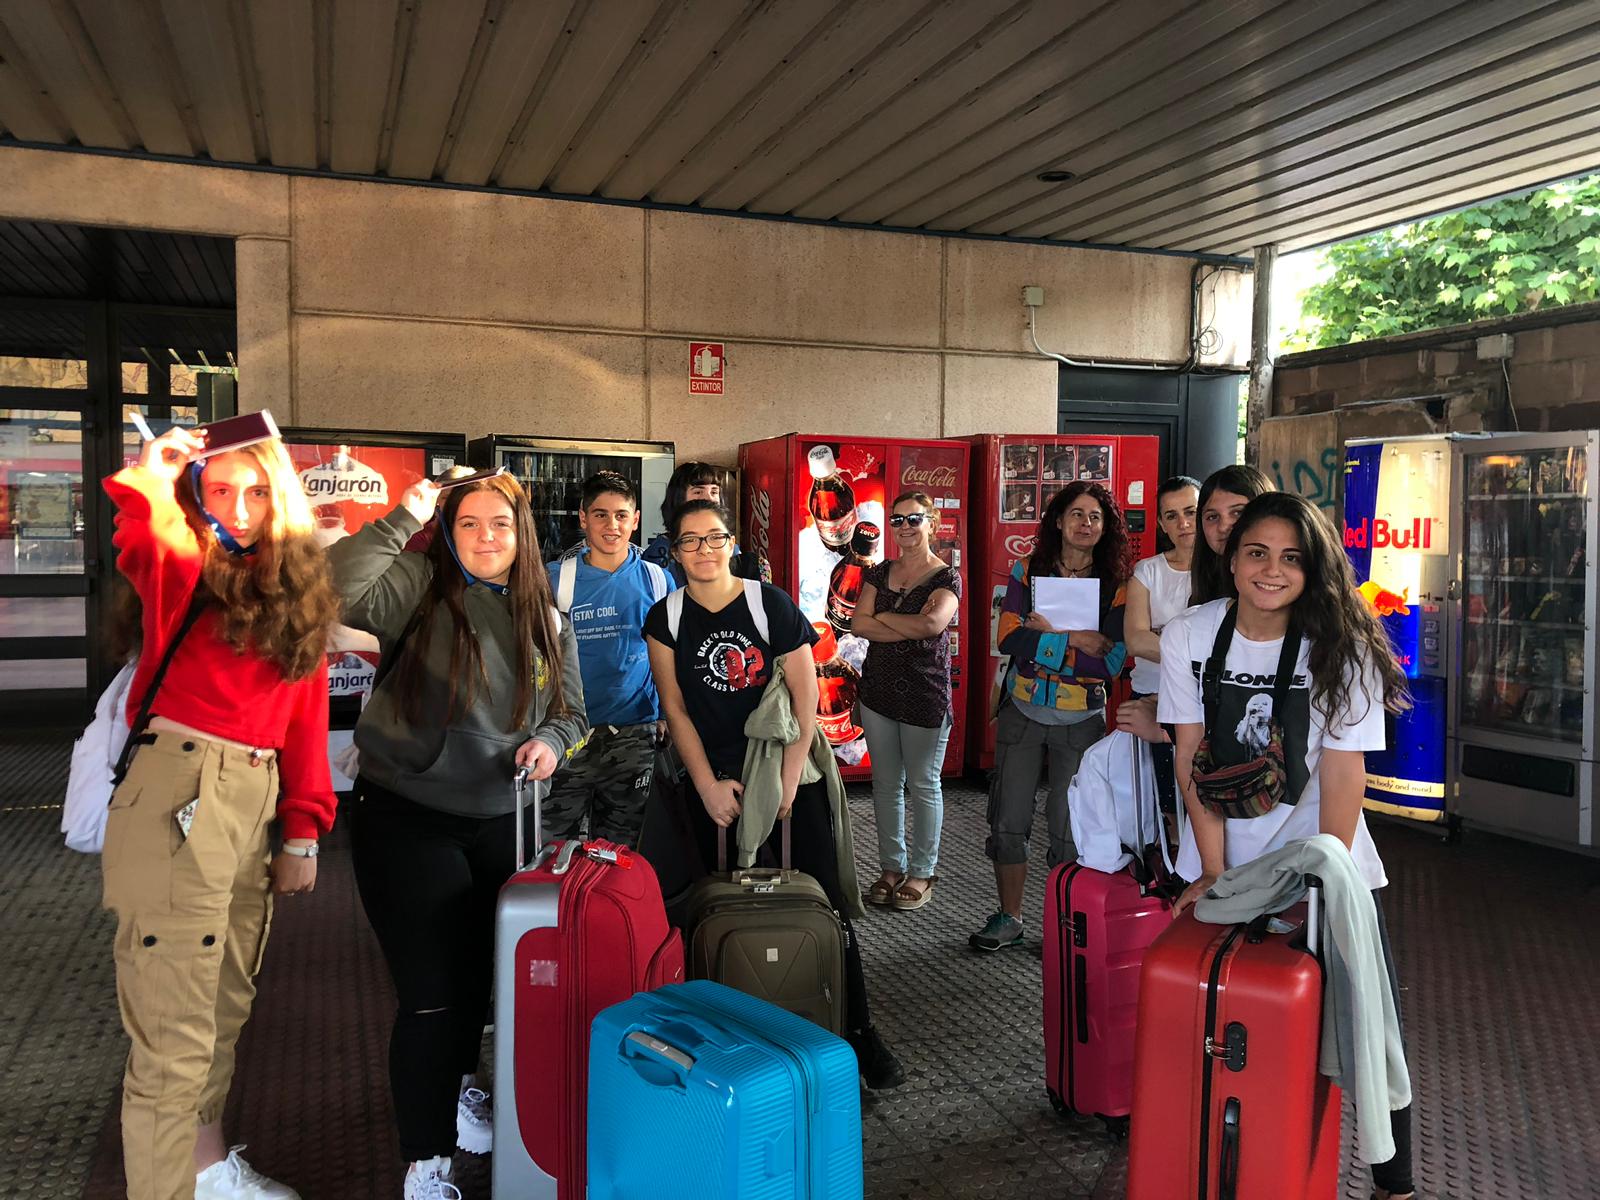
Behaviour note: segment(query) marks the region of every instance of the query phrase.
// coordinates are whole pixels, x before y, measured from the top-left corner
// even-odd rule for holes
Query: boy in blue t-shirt
[[[632,847],[638,839],[652,782],[655,749],[663,726],[659,700],[650,671],[642,624],[651,606],[676,586],[663,569],[645,561],[630,539],[640,521],[636,489],[625,477],[606,470],[587,478],[582,487],[580,521],[585,539],[581,545],[547,567],[558,606],[573,621],[591,737],[575,757],[555,775],[544,806],[545,837],[575,837],[587,816],[589,835]]]

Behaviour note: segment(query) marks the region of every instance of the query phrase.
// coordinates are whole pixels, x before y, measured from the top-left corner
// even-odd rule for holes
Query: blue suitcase
[[[862,1200],[863,1178],[858,1063],[847,1042],[803,1018],[712,981],[694,981],[640,994],[600,1012],[593,1022],[590,1050],[588,1145],[588,1200]]]

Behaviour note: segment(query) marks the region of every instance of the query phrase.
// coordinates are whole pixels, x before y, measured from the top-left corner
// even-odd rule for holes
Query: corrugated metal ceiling
[[[0,138],[161,155],[901,227],[1237,254],[1269,241],[1294,250],[1600,165],[1600,0],[1023,0],[0,0]],[[1051,169],[1073,173],[1065,183],[1039,180]]]

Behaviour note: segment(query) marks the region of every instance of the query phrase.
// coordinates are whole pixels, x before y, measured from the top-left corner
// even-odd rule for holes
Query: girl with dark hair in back
[[[493,1115],[474,1077],[492,989],[494,915],[499,889],[512,872],[514,837],[513,775],[520,766],[542,782],[582,744],[587,730],[573,626],[555,609],[528,500],[515,478],[503,476],[449,489],[437,519],[437,534],[422,554],[402,549],[434,517],[441,489],[425,480],[409,488],[396,509],[328,549],[348,624],[376,635],[393,668],[383,673],[355,731],[361,766],[352,821],[354,864],[362,901],[394,980],[399,1005],[390,1042],[390,1079],[402,1152],[410,1164],[404,1187],[405,1200],[454,1200],[450,1155],[457,1146],[477,1154],[490,1150]]]
[[[723,505],[722,483],[729,472],[708,462],[691,461],[679,464],[669,479],[661,508],[663,526],[670,531],[674,512],[685,503],[695,500],[706,500],[719,505]],[[679,588],[688,582],[683,568],[671,551],[669,532],[662,532],[650,540],[642,553],[645,560],[667,570]],[[730,569],[735,577],[771,581],[771,568],[759,553],[742,551],[735,541]]]
[[[1192,582],[1190,604],[1202,604],[1226,593],[1228,573],[1222,557],[1230,533],[1246,504],[1257,496],[1277,490],[1272,481],[1259,469],[1248,465],[1239,464],[1225,467],[1211,474],[1200,488],[1198,499],[1200,537],[1195,540],[1191,568]]]
[[[968,941],[974,949],[993,951],[1022,942],[1021,911],[1037,785],[1042,766],[1048,764],[1047,820],[1051,867],[1065,860],[1071,843],[1067,793],[1083,752],[1105,733],[1106,691],[1127,658],[1123,637],[1125,587],[1132,570],[1131,549],[1124,521],[1110,493],[1101,484],[1078,480],[1052,498],[1039,525],[1034,552],[1013,568],[999,621],[999,649],[1011,657],[1000,686],[996,755],[989,806],[990,831],[985,850],[994,863],[1000,907]],[[1034,608],[1033,580],[1045,576],[1091,578],[1099,583],[1099,617],[1094,628],[1057,629]]]
[[[1320,511],[1299,495],[1268,491],[1248,503],[1233,527],[1222,555],[1224,594],[1173,619],[1162,634],[1159,718],[1174,725],[1178,784],[1190,819],[1176,865],[1179,876],[1195,880],[1175,905],[1179,912],[1205,894],[1223,871],[1318,833],[1335,835],[1349,848],[1357,871],[1375,895],[1388,881],[1364,819],[1365,753],[1385,746],[1385,713],[1409,705],[1405,679],[1383,627],[1358,589],[1338,534]],[[1202,804],[1193,779],[1203,738],[1208,771],[1246,763],[1258,757],[1263,741],[1281,747],[1282,795],[1262,815],[1222,817]],[[1396,1155],[1372,1167],[1379,1200],[1411,1196],[1410,1106],[1391,1113]],[[1213,655],[1222,633],[1224,658],[1210,726],[1202,694],[1200,665]],[[1400,1007],[1393,962],[1379,904],[1378,925],[1397,1012]],[[1277,674],[1291,661],[1293,677],[1282,690],[1282,712],[1274,711]]]

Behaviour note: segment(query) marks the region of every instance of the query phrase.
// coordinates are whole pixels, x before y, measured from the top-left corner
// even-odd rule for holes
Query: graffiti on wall
[[[1338,448],[1329,446],[1322,449],[1315,462],[1303,457],[1297,457],[1287,462],[1276,460],[1270,462],[1267,471],[1280,491],[1293,492],[1300,494],[1322,509],[1332,511],[1339,503],[1338,474],[1341,459]]]

